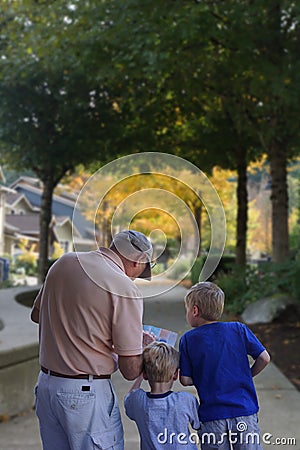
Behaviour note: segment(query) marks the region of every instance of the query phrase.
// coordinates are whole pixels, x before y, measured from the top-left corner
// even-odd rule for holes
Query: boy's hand
[[[156,336],[151,332],[145,331],[143,331],[143,348],[150,344],[156,340]]]

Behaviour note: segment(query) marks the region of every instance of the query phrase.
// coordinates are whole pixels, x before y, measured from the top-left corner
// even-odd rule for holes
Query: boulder
[[[286,294],[277,294],[272,296],[261,299],[252,303],[247,306],[241,316],[243,321],[247,324],[263,323],[267,323],[271,322],[275,319],[285,316],[283,319],[284,321],[290,314],[294,315],[299,315],[300,307],[300,303]]]

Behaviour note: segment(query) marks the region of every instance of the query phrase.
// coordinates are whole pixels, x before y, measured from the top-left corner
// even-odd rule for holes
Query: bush
[[[55,259],[51,258],[53,259],[48,259],[46,266],[46,274],[50,268],[57,260],[58,259]]]
[[[290,260],[283,263],[279,263],[265,262],[256,266],[246,266],[246,268],[233,268],[231,273],[227,274],[221,273],[215,282],[223,289],[226,296],[225,306],[226,310],[232,313],[241,313],[247,305],[261,298],[268,297],[278,293],[285,293],[300,301],[300,261]]]
[[[217,267],[214,272],[210,278],[211,282],[223,273],[227,274],[233,270],[235,262],[235,256],[231,255],[223,255]],[[201,256],[196,259],[194,264],[191,269],[190,278],[193,285],[199,282],[199,277],[202,269],[206,260],[207,256]]]
[[[230,313],[237,314],[241,313],[244,309],[248,300],[247,299],[247,290],[248,292],[247,280],[250,274],[251,268],[248,267],[247,270],[235,268],[231,274],[227,274],[221,273],[215,282],[221,287],[225,294],[225,310]]]
[[[163,263],[157,263],[151,271],[153,275],[157,275],[163,273],[165,269],[165,267]]]
[[[185,277],[189,270],[190,266],[190,262],[187,260],[181,260],[174,263],[174,266],[170,268],[170,270],[167,275],[167,277],[173,279],[178,280],[183,278],[184,277]]]
[[[225,274],[229,273],[233,271],[235,267],[235,262],[236,260],[235,255],[223,255],[213,275],[216,277],[221,273],[225,273]]]
[[[0,283],[0,289],[4,289],[13,287],[14,286],[13,282],[9,279],[8,280],[2,281]]]
[[[37,256],[35,253],[29,252],[24,252],[16,258],[16,269],[20,268],[24,268],[27,275],[35,275],[37,272]]]
[[[193,285],[199,282],[199,277],[203,266],[205,261],[205,257],[197,257],[191,269],[190,274],[190,278]]]

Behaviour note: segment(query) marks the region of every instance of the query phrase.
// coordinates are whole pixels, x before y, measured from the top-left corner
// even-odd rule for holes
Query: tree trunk
[[[43,189],[41,201],[40,224],[40,246],[38,266],[38,279],[39,283],[43,283],[48,267],[48,262],[49,240],[49,226],[51,221],[52,213],[52,199],[54,187],[54,183],[51,174],[43,180]]]
[[[275,262],[282,262],[288,258],[289,254],[288,218],[288,198],[287,175],[287,162],[286,151],[278,143],[274,142],[272,143],[269,153],[271,172],[271,192],[272,214],[272,260]]]
[[[246,254],[247,232],[248,208],[247,178],[247,167],[246,152],[239,151],[237,155],[237,170],[238,174],[237,195],[237,220],[236,243],[236,264],[240,266],[245,266],[246,262]]]
[[[198,228],[199,234],[199,244],[198,248],[197,257],[200,257],[201,255],[201,248],[202,228],[202,203],[198,204],[196,204],[194,210],[194,217]]]

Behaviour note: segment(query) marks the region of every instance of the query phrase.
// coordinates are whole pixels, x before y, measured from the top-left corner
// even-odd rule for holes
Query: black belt
[[[59,377],[73,379],[89,379],[90,375],[86,374],[71,375],[67,375],[55,372],[56,371],[49,370],[42,366],[41,367],[41,371],[45,373],[55,377]],[[93,379],[110,379],[111,377],[111,375],[91,375]]]

